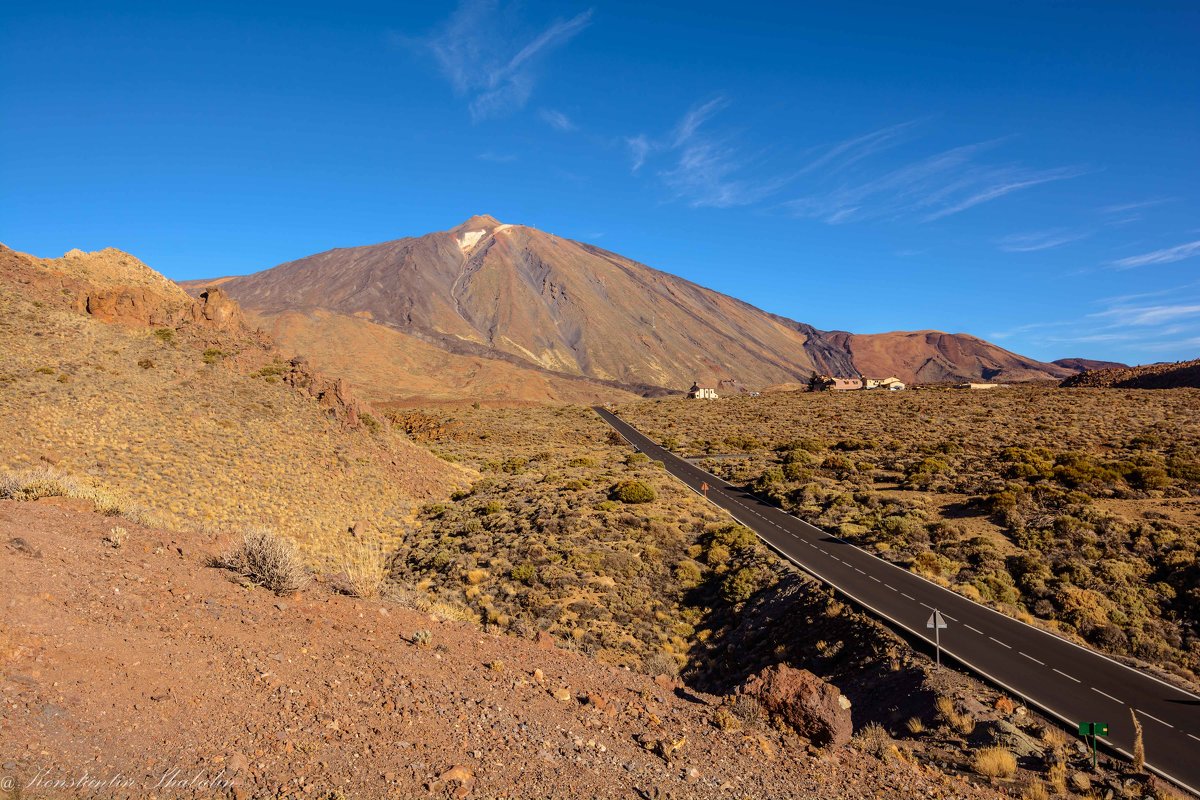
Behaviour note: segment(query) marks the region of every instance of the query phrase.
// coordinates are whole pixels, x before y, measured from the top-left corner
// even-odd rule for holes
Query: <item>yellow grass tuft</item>
[[[1010,778],[1016,774],[1017,764],[1016,757],[1009,751],[999,746],[985,748],[977,752],[972,761],[972,766],[976,773],[987,777]]]

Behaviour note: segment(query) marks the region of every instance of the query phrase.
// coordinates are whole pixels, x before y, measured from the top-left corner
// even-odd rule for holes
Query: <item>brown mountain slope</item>
[[[1060,378],[1073,373],[1070,369],[1029,359],[967,334],[950,334],[937,331],[917,331],[874,334],[856,334],[834,332],[827,335],[851,354],[857,368],[864,374],[872,376],[894,375],[907,383],[941,383],[977,379],[1014,382]]]
[[[252,275],[223,281],[222,288],[264,317],[316,309],[367,320],[413,336],[455,354],[495,358],[564,375],[613,382],[640,393],[655,388],[683,389],[695,378],[713,382],[729,378],[753,387],[806,380],[813,372],[849,375],[861,371],[897,374],[909,380],[962,380],[998,376],[1013,380],[1061,378],[1070,371],[1016,356],[972,337],[956,346],[957,335],[940,334],[941,340],[905,340],[895,356],[889,355],[889,339],[826,333],[593,246],[480,215],[451,230],[369,246],[330,250]],[[353,360],[343,355],[344,374],[356,376]],[[301,336],[292,323],[281,336]],[[409,375],[401,369],[392,373],[398,379]],[[405,340],[392,338],[389,345],[403,345]]]
[[[330,554],[351,524],[366,518],[384,538],[406,525],[414,508],[427,499],[441,497],[464,481],[463,473],[384,425],[362,425],[358,415],[366,409],[355,401],[344,384],[320,377],[301,364],[283,361],[270,339],[245,328],[237,305],[214,290],[204,301],[196,301],[131,257],[111,251],[43,261],[3,247],[0,258],[0,471],[50,467],[97,483],[173,525],[208,525],[223,528],[263,525],[283,531],[306,544],[315,558]]]
[[[1200,359],[1188,361],[1171,363],[1161,363],[1132,367],[1091,370],[1068,378],[1061,383],[1063,387],[1123,388],[1130,389],[1200,388]]]
[[[373,402],[404,402],[416,399],[436,401],[470,399],[590,404],[636,399],[631,393],[578,377],[513,364],[499,359],[450,353],[411,335],[359,318],[317,309],[305,311],[289,311],[271,315],[252,314],[252,321],[311,360],[315,367],[335,374],[352,375],[356,390]]]
[[[1124,368],[1128,368],[1129,365],[1119,362],[1106,361],[1082,358],[1064,358],[1055,360],[1051,363],[1076,372],[1083,372],[1091,370]]]

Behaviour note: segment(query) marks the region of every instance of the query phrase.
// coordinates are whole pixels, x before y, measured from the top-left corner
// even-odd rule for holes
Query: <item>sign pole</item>
[[[926,627],[935,631],[936,670],[940,672],[940,630],[947,627],[942,615],[939,611],[935,609],[928,619]]]

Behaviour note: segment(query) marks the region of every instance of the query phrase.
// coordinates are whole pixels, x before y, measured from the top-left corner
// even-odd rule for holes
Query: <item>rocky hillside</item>
[[[1067,388],[1076,387],[1141,389],[1200,388],[1200,359],[1170,363],[1162,363],[1133,367],[1126,367],[1092,370],[1067,378],[1060,385]]]
[[[447,231],[374,245],[331,250],[245,277],[222,279],[221,287],[268,322],[290,313],[294,315],[276,328],[285,341],[312,341],[333,324],[351,330],[349,335],[379,340],[366,350],[330,347],[319,364],[356,380],[360,370],[371,375],[368,383],[386,382],[397,397],[417,396],[425,378],[405,364],[404,350],[420,350],[413,339],[454,355],[488,359],[520,368],[536,382],[560,384],[562,378],[585,379],[601,389],[617,388],[641,394],[684,389],[693,381],[735,380],[752,387],[808,380],[812,372],[847,375],[863,372],[898,375],[904,381],[1060,379],[1072,370],[1023,358],[974,337],[936,333],[865,336],[820,331],[596,247],[519,225],[504,224],[489,216],[477,216]],[[375,334],[375,325],[404,336]],[[474,392],[473,381],[459,381],[460,388]],[[345,324],[342,317],[360,321],[356,327]],[[452,361],[458,373],[471,371]],[[209,283],[192,282],[193,291]]]
[[[300,359],[286,359],[269,338],[246,327],[240,307],[217,288],[194,299],[132,257],[111,249],[90,255],[74,251],[61,259],[39,259],[4,248],[0,257],[0,470],[50,469],[96,483],[122,497],[124,504],[146,507],[160,523],[228,528],[261,525],[284,531],[307,545],[315,558],[334,554],[349,527],[366,518],[385,540],[413,517],[413,508],[428,499],[444,496],[463,480],[463,471],[442,461],[393,430],[356,399],[345,382],[324,377]]]

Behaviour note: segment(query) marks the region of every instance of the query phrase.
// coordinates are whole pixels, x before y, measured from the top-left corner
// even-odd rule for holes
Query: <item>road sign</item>
[[[710,487],[706,482],[701,482],[700,489],[704,496],[707,497],[707,493]]]
[[[940,630],[945,629],[948,627],[943,617],[939,611],[935,609],[928,619],[926,628],[935,630],[936,668],[940,671]]]
[[[1096,737],[1101,736],[1107,736],[1109,733],[1109,724],[1100,722],[1080,722],[1078,727],[1079,731],[1079,735],[1086,739],[1090,736],[1092,741],[1093,759],[1093,768],[1097,767],[1097,752]]]

